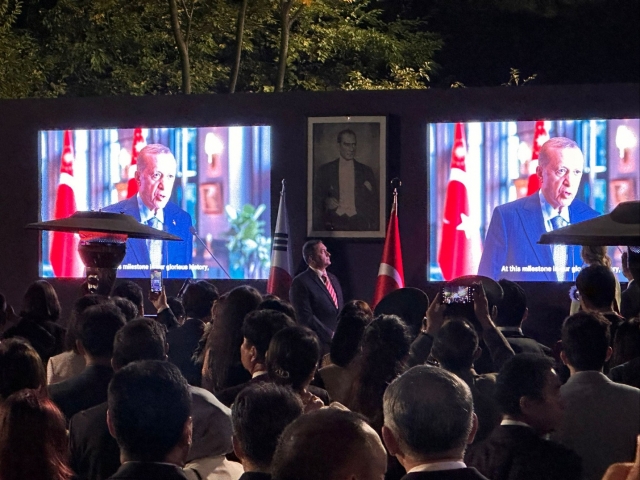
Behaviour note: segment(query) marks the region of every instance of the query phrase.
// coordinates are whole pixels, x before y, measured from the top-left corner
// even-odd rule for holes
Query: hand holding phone
[[[150,287],[152,293],[160,293],[162,290],[162,270],[158,269],[151,269],[150,278]]]

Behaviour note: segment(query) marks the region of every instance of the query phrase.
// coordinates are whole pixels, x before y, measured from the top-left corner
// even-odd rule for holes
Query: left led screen
[[[128,214],[155,227],[179,236],[183,241],[159,242],[131,239],[127,240],[127,253],[118,272],[118,278],[149,278],[150,268],[161,268],[164,278],[228,278],[207,251],[211,251],[231,277],[237,279],[268,278],[271,246],[270,217],[271,128],[267,126],[218,126],[208,127],[82,129],[39,131],[40,183],[40,219],[44,221],[68,217],[76,211],[102,210]],[[84,267],[77,253],[78,235],[43,231],[39,269],[41,277],[83,277]],[[192,233],[192,226],[202,242]]]

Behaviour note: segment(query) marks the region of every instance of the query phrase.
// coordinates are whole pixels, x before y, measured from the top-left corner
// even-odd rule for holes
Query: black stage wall
[[[281,178],[287,179],[287,200],[291,226],[291,243],[295,261],[301,260],[300,250],[306,238],[307,184],[307,117],[359,115],[383,115],[388,117],[387,178],[399,177],[402,181],[399,214],[406,285],[425,289],[432,299],[438,287],[427,284],[425,272],[428,258],[427,189],[427,123],[434,122],[584,118],[636,118],[640,112],[640,87],[635,84],[561,87],[499,87],[495,88],[410,91],[253,94],[44,99],[0,101],[0,209],[2,220],[0,231],[0,290],[17,309],[22,295],[29,284],[38,278],[39,232],[23,229],[26,224],[39,221],[38,130],[81,128],[242,125],[260,124],[272,126],[272,183],[271,187],[272,227],[275,223]],[[326,243],[333,256],[332,270],[340,279],[347,298],[372,299],[384,239],[327,239]],[[557,335],[559,309],[569,311],[568,284],[546,283],[524,283],[530,299],[529,330],[550,341]],[[80,280],[57,280],[52,281],[60,295],[65,315],[79,290]],[[226,291],[239,282],[217,281],[220,291]],[[169,294],[175,294],[181,282],[168,283]],[[266,282],[256,282],[264,290]]]

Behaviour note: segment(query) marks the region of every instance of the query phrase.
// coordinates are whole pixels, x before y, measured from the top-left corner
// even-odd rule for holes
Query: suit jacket
[[[542,234],[546,233],[539,195],[535,194],[495,207],[484,243],[484,248],[477,274],[495,279],[504,278],[514,281],[557,281],[557,276],[553,270],[553,245],[537,245]],[[569,207],[569,214],[572,224],[593,218],[600,214],[584,203],[575,199]],[[565,276],[566,281],[574,280],[578,272],[570,271],[573,266],[581,267],[580,246],[567,246],[568,261],[566,266],[571,268]],[[532,272],[508,272],[508,266],[527,267],[547,267],[550,271]]]
[[[204,323],[201,319],[188,318],[181,327],[170,329],[166,336],[169,347],[168,356],[170,361],[178,367],[187,380],[190,385],[201,386],[201,366],[199,366],[192,360],[192,356],[204,332]]]
[[[359,231],[378,230],[380,226],[379,215],[379,206],[377,182],[371,168],[363,163],[354,160],[354,196],[356,211],[356,215],[349,217],[345,215],[339,216],[336,211],[327,209],[324,202],[331,197],[340,200],[339,174],[339,158],[320,167],[317,172],[314,179],[314,209],[313,230],[354,230]]]
[[[111,480],[188,480],[186,476],[180,467],[163,463],[145,462],[127,462],[120,467],[116,473],[108,478]]]
[[[62,382],[56,384],[50,385],[48,389],[51,398],[65,415],[68,421],[77,413],[99,404],[107,400],[107,391],[109,383],[113,375],[113,371],[110,366],[94,365],[88,366],[78,375]]]
[[[328,352],[330,343],[337,324],[337,316],[343,305],[343,295],[338,279],[331,273],[327,273],[338,299],[338,307],[336,307],[326,287],[313,269],[309,268],[293,279],[289,295],[299,323],[315,331],[319,338],[324,353]]]
[[[501,425],[496,428],[485,441],[473,445],[465,456],[465,462],[493,480],[537,480],[541,479],[550,480],[580,480],[582,471],[580,458],[576,453],[561,445],[541,438],[531,429],[523,426]]]
[[[623,292],[621,292],[620,314],[625,318],[630,319],[636,316],[640,315],[640,281],[631,281]]]
[[[633,461],[635,456],[636,437],[640,432],[640,390],[629,386],[614,383],[601,373],[596,371],[585,371],[573,374],[561,389],[561,394],[565,407],[563,420],[558,430],[553,434],[552,438],[578,453],[582,459],[585,480],[600,480],[610,464],[617,462]]]
[[[190,231],[192,220],[189,214],[170,201],[164,208],[164,231],[182,238],[184,241],[167,241],[163,243],[163,265],[173,264],[188,266],[183,270],[166,270],[162,273],[164,278],[182,278],[193,277],[188,265],[192,262],[192,235]],[[137,265],[150,265],[150,257],[146,239],[131,239],[127,240],[126,254],[122,262],[123,266],[128,264]],[[107,212],[128,214],[140,222],[141,220],[137,197],[135,196],[118,203],[104,207],[102,211]],[[150,277],[150,269],[134,270],[127,270],[123,268],[118,271],[118,278],[133,278]]]
[[[550,348],[537,342],[533,339],[525,336],[521,333],[516,331],[506,331],[500,330],[516,354],[523,353],[531,353],[552,356],[552,352]]]
[[[120,466],[120,452],[117,442],[109,433],[106,421],[107,402],[81,412],[72,417],[69,429],[69,435],[71,455],[71,467],[82,480],[103,480],[114,474]],[[197,387],[190,387],[192,401],[193,441],[187,461],[208,456],[223,455],[232,451],[230,410],[223,405],[209,392]]]
[[[613,368],[609,371],[608,375],[611,380],[615,382],[635,387],[640,389],[640,357],[637,357],[629,361]]]
[[[267,473],[255,472],[244,472],[240,478],[239,480],[271,480],[271,475]]]
[[[401,480],[489,480],[474,468],[464,468],[460,469],[436,471],[409,473],[403,476]]]

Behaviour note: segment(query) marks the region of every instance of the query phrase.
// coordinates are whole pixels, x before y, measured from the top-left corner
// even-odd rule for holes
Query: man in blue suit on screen
[[[553,245],[538,245],[541,234],[575,223],[593,218],[600,214],[576,198],[584,168],[584,156],[575,141],[562,137],[556,137],[547,141],[541,148],[536,173],[540,182],[539,192],[495,208],[484,243],[484,249],[477,274],[497,279],[504,278],[514,281],[574,281],[582,264],[579,246]]]
[[[167,241],[148,239],[128,239],[126,254],[117,275],[121,278],[132,277],[140,278],[149,277],[150,268],[163,268],[163,278],[183,278],[193,276],[189,267],[192,261],[192,220],[189,214],[173,203],[169,202],[177,172],[177,162],[169,148],[159,144],[150,144],[143,148],[138,155],[135,177],[138,187],[138,194],[121,202],[105,207],[102,211],[116,213],[125,213],[152,227],[180,237],[183,241]]]

